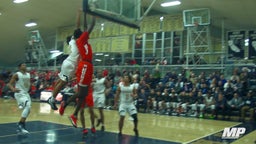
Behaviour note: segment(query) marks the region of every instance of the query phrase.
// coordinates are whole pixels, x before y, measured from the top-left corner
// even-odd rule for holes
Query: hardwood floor
[[[219,143],[227,142],[225,143],[244,144],[253,144],[256,138],[255,137],[256,132],[255,123],[245,123],[243,124],[238,122],[203,119],[185,117],[169,116],[144,113],[138,113],[139,125],[139,132],[141,138],[157,140],[162,141],[166,141],[170,143],[192,143],[196,144],[203,143],[214,143],[221,142]],[[59,124],[66,126],[73,131],[77,131],[79,134],[81,131],[72,127],[70,122],[67,117],[73,112],[74,108],[72,105],[67,107],[63,116],[59,115],[58,111],[52,111],[47,103],[33,101],[30,115],[27,120],[28,124],[27,125],[34,121],[48,122],[52,123]],[[17,105],[15,99],[6,99],[0,98],[0,124],[5,125],[3,124],[17,123],[19,119],[21,110],[17,109]],[[237,140],[224,140],[220,138],[215,139],[211,137],[221,137],[222,132],[225,127],[234,127],[232,126],[246,127],[247,131],[246,135],[242,137]],[[106,133],[117,134],[118,132],[118,124],[119,116],[117,110],[104,110],[105,117],[105,121]],[[127,135],[132,136],[134,135],[133,128],[133,121],[129,120],[129,116],[126,116],[124,127],[123,134]],[[90,127],[89,114],[86,111],[86,124],[89,129]],[[5,134],[0,132],[0,137],[5,137]],[[78,121],[79,127],[81,127],[80,123]],[[101,130],[97,127],[97,131]],[[37,130],[37,127],[32,129]],[[98,113],[96,109],[95,108],[95,112]],[[15,134],[15,131],[12,132]]]

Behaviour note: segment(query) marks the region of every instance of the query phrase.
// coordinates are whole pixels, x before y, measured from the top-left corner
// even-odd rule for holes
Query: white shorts
[[[103,108],[105,105],[105,93],[93,93],[93,96],[94,106],[98,108]]]
[[[17,102],[19,108],[21,109],[25,107],[26,106],[31,107],[31,99],[29,94],[27,93],[15,93],[14,96]]]
[[[119,112],[120,116],[125,116],[127,111],[129,114],[130,115],[137,114],[137,110],[134,104],[120,104],[119,108]]]
[[[74,76],[76,68],[76,63],[75,63],[71,61],[66,59],[67,60],[64,60],[61,67],[61,71],[58,75],[60,79],[67,82]]]

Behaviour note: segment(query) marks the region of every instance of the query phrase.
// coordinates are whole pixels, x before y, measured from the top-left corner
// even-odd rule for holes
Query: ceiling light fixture
[[[37,23],[33,22],[29,22],[24,25],[27,27],[32,27],[37,25]]]
[[[60,53],[60,51],[58,50],[51,50],[48,52],[53,53]]]
[[[172,2],[167,2],[161,3],[161,6],[163,7],[167,7],[179,5],[182,3],[179,1],[170,1]]]
[[[20,3],[27,2],[29,0],[13,0],[14,3]]]

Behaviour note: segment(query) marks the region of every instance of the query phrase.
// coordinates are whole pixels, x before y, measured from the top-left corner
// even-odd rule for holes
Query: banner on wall
[[[228,58],[233,59],[242,59],[244,58],[245,40],[245,33],[247,32],[243,31],[235,31],[231,32],[228,32]]]
[[[93,51],[93,53],[100,52],[111,52],[111,48],[110,46],[111,42],[111,38],[100,38],[96,39],[89,39],[89,43],[91,44]]]
[[[256,57],[256,30],[254,31],[249,31],[249,48],[248,52],[249,54],[248,55],[249,59],[255,59]]]
[[[89,42],[91,44],[94,53],[99,52],[119,52],[124,53],[131,52],[131,50],[129,46],[129,36],[121,36],[117,37],[113,37],[101,38],[90,39]]]
[[[117,52],[126,53],[131,52],[131,48],[129,46],[129,36],[121,36],[119,37],[113,37],[112,40],[112,45],[111,52]]]

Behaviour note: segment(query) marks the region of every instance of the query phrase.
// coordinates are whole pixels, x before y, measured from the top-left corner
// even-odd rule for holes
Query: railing
[[[227,64],[222,67],[220,64],[213,64],[209,65],[187,65],[189,66],[183,65],[125,65],[105,66],[95,66],[94,68],[95,70],[100,69],[106,69],[110,72],[114,73],[118,71],[122,73],[124,71],[129,72],[133,72],[137,71],[141,74],[143,74],[147,70],[150,74],[154,74],[157,70],[161,73],[161,77],[162,77],[168,72],[174,72],[177,74],[181,73],[184,69],[186,70],[190,70],[192,71],[197,75],[203,72],[207,75],[208,75],[214,72],[218,72],[222,73],[226,76],[228,76],[232,75],[234,69],[236,68],[241,71],[245,67],[252,70],[256,71],[256,65],[254,64]],[[43,67],[39,70],[50,70],[55,71],[56,69],[60,69],[60,66],[55,67],[53,66],[51,67]],[[7,69],[11,70],[15,70],[17,69],[16,67],[12,68],[8,68],[4,67],[6,68],[0,68],[5,70]],[[38,70],[38,67],[28,67],[28,70],[32,70],[34,69]]]

